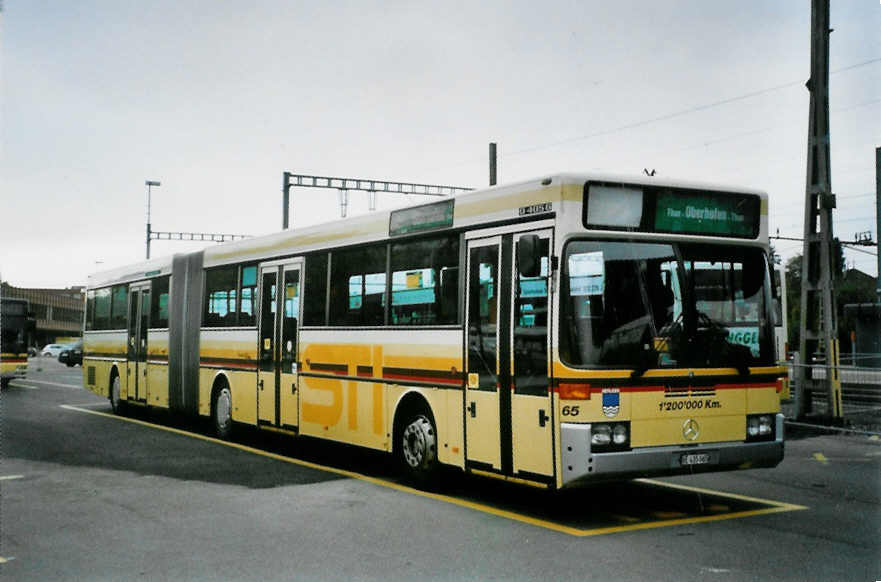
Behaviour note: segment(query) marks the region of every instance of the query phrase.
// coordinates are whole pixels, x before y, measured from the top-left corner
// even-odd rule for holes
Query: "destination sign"
[[[712,195],[692,192],[664,191],[657,195],[654,230],[677,233],[698,234],[745,237],[755,236],[758,214],[757,200],[754,196],[732,195]]]
[[[449,199],[438,203],[392,211],[390,218],[390,236],[401,235],[449,227],[453,226],[454,199]]]
[[[585,195],[582,219],[586,228],[600,230],[614,230],[747,238],[755,238],[759,233],[761,199],[759,195],[696,189],[603,182],[588,182],[585,186]]]

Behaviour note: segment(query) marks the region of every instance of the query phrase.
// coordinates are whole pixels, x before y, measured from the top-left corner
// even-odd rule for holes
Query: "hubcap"
[[[229,425],[231,421],[230,411],[231,409],[231,401],[228,389],[225,388],[219,393],[216,405],[216,412],[217,424],[220,429],[225,430]]]
[[[419,416],[410,423],[404,430],[402,448],[404,459],[410,467],[415,469],[424,468],[431,463],[436,453],[436,439],[430,421],[423,416]]]
[[[114,379],[111,390],[111,401],[112,407],[115,411],[118,408],[120,400],[120,380],[118,376]]]

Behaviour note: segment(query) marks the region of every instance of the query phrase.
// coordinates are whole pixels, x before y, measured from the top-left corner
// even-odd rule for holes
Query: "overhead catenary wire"
[[[695,106],[666,114],[579,136],[564,139],[537,146],[506,152],[505,156],[510,156],[533,152],[539,150],[611,134],[683,116],[717,107],[723,105],[747,99],[802,84],[805,81],[799,80],[754,91],[709,103]],[[881,61],[881,57],[878,57],[850,65],[830,72],[830,74],[835,74],[861,67]],[[877,102],[877,100],[854,106],[856,107]]]
[[[525,148],[510,150],[498,156],[502,158],[529,153],[608,135],[680,117],[769,93],[804,84],[805,80],[799,80],[769,87],[708,103],[694,106],[647,119],[636,121],[604,130]],[[830,71],[830,75],[836,74],[881,62],[881,57],[876,57]],[[441,167],[446,168],[475,163],[477,159],[472,158],[447,164]],[[840,111],[862,107],[876,103],[881,99],[876,99],[835,110]],[[753,131],[727,139],[765,132],[767,128]],[[726,141],[725,137],[716,141]]]

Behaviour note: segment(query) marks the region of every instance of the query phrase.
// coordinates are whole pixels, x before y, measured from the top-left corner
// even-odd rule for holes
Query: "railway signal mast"
[[[842,419],[841,389],[833,269],[833,231],[832,212],[836,205],[836,200],[831,188],[830,157],[829,106],[828,100],[830,12],[829,0],[812,0],[811,59],[811,75],[807,85],[810,92],[809,124],[804,222],[800,332],[800,350],[801,364],[798,368],[797,397],[797,414],[800,418],[811,412],[810,388],[824,387],[827,398],[827,414],[833,421]],[[825,355],[826,374],[823,379],[813,377],[812,357],[819,352]]]

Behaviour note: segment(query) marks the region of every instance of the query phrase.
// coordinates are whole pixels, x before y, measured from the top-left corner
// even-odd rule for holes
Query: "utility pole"
[[[162,184],[158,181],[146,180],[145,184],[147,188],[146,223],[146,259],[150,260],[150,242],[152,238],[150,210],[151,210],[151,187],[158,187]]]
[[[493,186],[497,184],[497,144],[493,142],[489,142],[489,185]]]
[[[876,155],[875,161],[876,165],[876,229],[875,233],[877,245],[877,263],[878,269],[876,281],[876,291],[879,304],[881,304],[881,147],[877,147],[875,151]]]
[[[827,414],[833,420],[841,420],[842,412],[833,264],[833,231],[832,212],[836,205],[836,200],[831,188],[828,86],[829,70],[829,0],[812,0],[811,53],[811,76],[807,83],[810,94],[809,127],[807,161],[802,272],[799,379],[797,385],[797,414],[800,419],[811,411],[810,389],[815,386],[824,388],[827,396]],[[822,380],[813,378],[813,356],[818,353],[825,354],[826,375]]]
[[[161,182],[148,180],[144,183],[147,187],[146,234],[146,259],[150,260],[150,252],[151,240],[205,241],[218,242],[223,242],[248,238],[251,236],[249,235],[191,232],[180,232],[158,231],[153,231],[150,217],[151,213],[151,188],[160,186]]]

